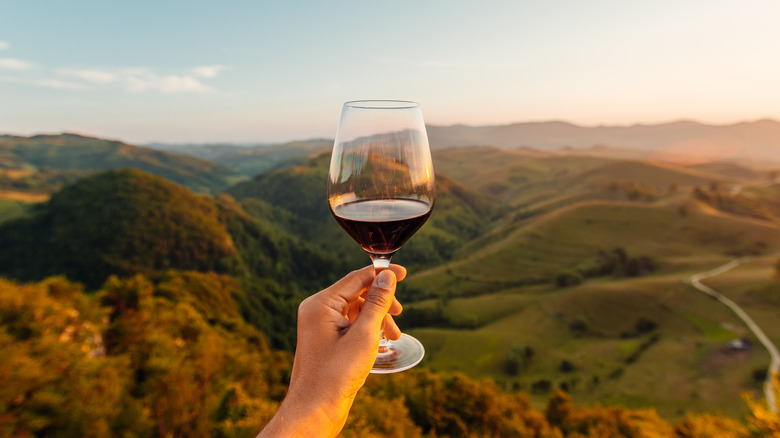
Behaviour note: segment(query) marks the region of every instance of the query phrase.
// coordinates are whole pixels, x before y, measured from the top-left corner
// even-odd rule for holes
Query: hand
[[[288,394],[274,417],[259,436],[321,436],[334,437],[341,431],[358,390],[363,386],[375,359],[382,329],[389,339],[398,339],[400,332],[390,315],[399,315],[403,307],[394,297],[396,282],[406,277],[406,269],[398,265],[390,265],[389,269],[383,270],[377,275],[372,265],[352,272],[331,286],[304,300],[298,308],[298,323],[297,346]]]

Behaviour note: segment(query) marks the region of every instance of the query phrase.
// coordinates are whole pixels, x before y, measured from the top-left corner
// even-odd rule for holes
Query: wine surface
[[[352,202],[339,205],[332,209],[332,213],[339,224],[367,251],[377,254],[390,254],[396,251],[423,225],[430,215],[432,210],[431,205],[421,201],[405,199],[381,199],[379,200],[365,200]]]

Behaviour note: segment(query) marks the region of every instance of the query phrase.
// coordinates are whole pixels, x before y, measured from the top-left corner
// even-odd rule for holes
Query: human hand
[[[373,266],[352,272],[331,286],[304,300],[299,307],[297,344],[290,385],[287,396],[275,416],[259,436],[336,436],[342,429],[357,392],[363,386],[376,357],[381,328],[388,339],[398,339],[400,332],[390,315],[399,315],[402,309],[400,304],[394,297],[396,283],[406,276],[406,269],[398,265],[391,266],[377,274]]]

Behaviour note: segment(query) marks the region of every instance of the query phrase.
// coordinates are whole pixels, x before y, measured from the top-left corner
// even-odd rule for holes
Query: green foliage
[[[588,332],[588,326],[586,322],[581,318],[575,318],[569,325],[569,330],[575,334],[580,335]]]
[[[650,274],[656,271],[659,266],[659,262],[654,258],[646,255],[630,256],[624,247],[617,247],[610,251],[599,250],[597,257],[585,264],[579,266],[576,270],[578,275],[585,278],[590,278],[609,275],[621,277],[636,277]],[[558,279],[556,276],[556,283],[560,287],[565,287],[558,283]],[[583,281],[581,281],[573,284],[579,284]]]
[[[534,354],[533,348],[527,346],[515,345],[507,351],[505,362],[505,370],[508,375],[513,376],[519,375],[527,365],[532,358]]]
[[[289,380],[291,355],[270,350],[262,334],[243,320],[230,297],[236,297],[238,284],[228,277],[211,274],[169,271],[154,281],[139,275],[124,281],[113,277],[95,294],[85,295],[80,286],[57,277],[23,286],[0,279],[0,433],[5,436],[103,437],[108,436],[142,436],[237,437],[254,435],[276,410]],[[475,381],[461,374],[435,374],[422,368],[395,375],[369,379],[357,398],[342,435],[346,437],[387,437],[506,436],[529,437],[593,436],[677,437],[750,436],[744,423],[718,415],[688,415],[680,424],[670,424],[651,410],[632,410],[615,406],[576,406],[565,392],[552,393],[544,412],[533,409],[526,393],[505,393],[492,381]],[[751,401],[750,429],[757,436],[766,436],[778,422],[761,404]],[[530,388],[546,394],[552,387],[550,380],[538,380]],[[527,359],[533,356],[533,350],[518,345],[512,350]]]
[[[636,333],[642,334],[654,331],[658,327],[658,323],[654,321],[643,316],[642,316],[637,319],[635,326]]]
[[[271,278],[294,289],[303,288],[309,290],[324,286],[334,279],[334,272],[344,272],[341,265],[318,249],[279,229],[268,220],[261,221],[248,215],[228,197],[223,196],[216,201],[207,197],[193,194],[185,188],[156,177],[133,170],[119,170],[96,174],[66,187],[52,197],[50,201],[37,207],[27,217],[0,224],[0,273],[24,280],[34,280],[61,274],[95,289],[111,275],[128,276],[138,273],[148,274],[169,269],[211,271],[242,276],[251,275]]]
[[[584,280],[582,275],[578,272],[571,270],[564,270],[555,275],[555,282],[556,286],[561,288],[566,287],[575,286],[581,284]]]
[[[27,209],[27,204],[21,202],[10,200],[6,200],[0,199],[0,223],[12,219],[22,216]]]
[[[0,427],[4,436],[38,435],[71,437],[140,436],[244,436],[255,433],[273,413],[284,390],[284,377],[289,371],[289,359],[269,351],[261,334],[238,318],[236,308],[224,303],[226,314],[211,308],[210,314],[219,313],[218,319],[231,321],[230,325],[209,323],[206,316],[191,306],[192,298],[176,302],[164,297],[174,293],[184,299],[190,286],[230,280],[201,274],[184,274],[180,277],[171,273],[163,285],[157,286],[141,276],[125,281],[111,279],[96,296],[84,296],[79,286],[56,278],[37,284],[19,286],[0,280],[0,352],[4,358],[0,366],[0,413],[4,420]]]
[[[55,274],[64,274],[93,288],[98,287],[110,274],[130,275],[134,273],[171,268],[228,272],[237,257],[235,246],[224,225],[220,224],[214,203],[168,181],[132,170],[102,172],[62,189],[47,203],[34,210],[30,216],[2,224],[0,230],[0,272],[19,279],[32,280]]]
[[[576,368],[574,364],[569,360],[565,359],[563,359],[560,363],[558,368],[561,372],[565,373],[569,373],[574,372]]]

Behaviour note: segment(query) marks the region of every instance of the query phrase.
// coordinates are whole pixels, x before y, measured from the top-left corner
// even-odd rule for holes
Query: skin
[[[393,340],[399,338],[400,333],[391,316],[400,314],[402,307],[394,296],[396,283],[406,277],[406,269],[398,265],[392,265],[379,273],[371,266],[352,272],[331,286],[308,298],[301,303],[298,310],[297,345],[288,393],[274,417],[259,434],[258,438],[303,436],[310,437],[336,437],[343,427],[356,395],[364,384],[375,359],[382,329],[386,337]]]

